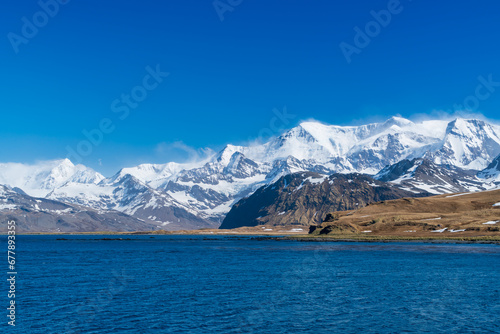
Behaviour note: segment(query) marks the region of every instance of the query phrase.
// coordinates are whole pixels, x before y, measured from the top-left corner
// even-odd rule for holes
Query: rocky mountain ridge
[[[77,205],[64,203],[48,199],[32,197],[21,192],[8,187],[0,185],[0,232],[7,232],[7,222],[13,219],[16,223],[16,232],[78,232],[101,231],[150,231],[155,229],[155,226],[136,218],[121,212],[113,210],[97,210]]]
[[[314,224],[321,224],[328,212],[351,210],[363,207],[374,202],[405,197],[418,197],[431,195],[425,192],[417,193],[405,190],[386,182],[376,180],[366,175],[356,173],[348,174],[333,174],[329,176],[311,172],[300,172],[284,176],[274,183],[259,189],[252,195],[237,202],[231,209],[224,220],[220,228],[225,229],[259,225],[274,226],[281,226],[294,225],[304,227]]]

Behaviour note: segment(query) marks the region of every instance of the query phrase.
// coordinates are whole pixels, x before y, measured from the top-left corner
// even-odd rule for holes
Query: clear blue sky
[[[155,1],[151,0],[114,2],[90,0],[82,1],[73,0],[66,4],[52,17],[37,13],[42,9],[35,0],[21,0],[4,3],[0,16],[2,39],[0,49],[2,120],[0,134],[0,160],[25,162],[66,157],[68,146],[75,148],[85,138],[81,131],[98,128],[102,119],[109,118],[114,128],[82,159],[83,163],[109,175],[121,167],[146,162],[164,162],[184,159],[186,155],[176,142],[196,148],[210,147],[216,149],[227,143],[243,143],[268,131],[276,108],[296,116],[288,123],[275,122],[276,126],[289,128],[303,120],[312,118],[331,124],[350,124],[398,114],[406,117],[438,110],[450,110],[475,93],[479,75],[500,82],[499,1],[459,1],[401,0],[399,7],[380,0],[338,1],[305,1],[220,0],[219,7],[230,6],[221,20],[211,0]],[[147,66],[154,68],[158,63],[162,72],[171,73],[122,120],[123,112],[114,113],[110,104],[143,83]],[[355,46],[355,26],[363,30],[374,19],[370,12],[384,10],[390,6],[394,11],[389,24],[371,32],[374,37],[347,61],[338,45],[343,42]],[[500,108],[500,86],[473,109],[494,120]],[[13,34],[23,37],[23,16],[29,21],[38,20],[38,33],[24,29],[30,38],[12,43]]]

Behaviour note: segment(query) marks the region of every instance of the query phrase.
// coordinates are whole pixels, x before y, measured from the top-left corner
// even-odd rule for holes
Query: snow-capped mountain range
[[[7,226],[7,221],[16,220],[16,231],[21,232],[77,232],[100,231],[148,231],[152,229],[152,225],[146,222],[121,212],[113,210],[98,210],[73,204],[64,203],[48,199],[32,197],[18,190],[0,184],[0,231],[4,233],[8,231]]]
[[[204,161],[186,164],[173,163],[159,164],[143,164],[135,167],[125,168],[108,178],[83,165],[75,165],[67,159],[45,162],[32,165],[9,163],[0,164],[0,183],[15,189],[20,189],[28,195],[89,207],[98,210],[116,210],[163,229],[217,227],[236,201],[251,194],[260,187],[274,182],[284,175],[302,171],[310,171],[326,175],[355,172],[376,175],[375,178],[397,184],[407,190],[441,193],[461,191],[474,191],[496,187],[500,184],[500,126],[476,119],[435,120],[415,123],[401,117],[394,117],[384,122],[358,126],[343,126],[327,125],[317,122],[304,122],[263,144],[248,146],[227,145],[224,149]]]

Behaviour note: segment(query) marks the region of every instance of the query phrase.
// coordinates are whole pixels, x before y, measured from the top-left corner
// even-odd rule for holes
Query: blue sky
[[[109,175],[121,167],[147,162],[181,161],[207,147],[217,149],[228,143],[238,144],[291,127],[308,118],[343,125],[383,119],[398,114],[410,118],[418,114],[437,114],[435,110],[454,111],[475,93],[481,79],[500,82],[499,3],[494,0],[470,2],[417,0],[385,1],[292,1],[230,0],[212,1],[126,1],[118,3],[89,0],[59,4],[57,12],[51,0],[42,0],[52,15],[38,13],[43,9],[37,1],[22,0],[5,4],[0,19],[1,32],[4,36],[0,45],[2,116],[0,161],[28,162],[67,157],[69,147],[75,150],[85,137],[82,131],[94,132],[104,120],[106,132],[94,138],[90,153],[80,156],[83,163]],[[480,102],[471,109],[497,120],[500,104],[500,87],[492,86],[489,92],[483,89]],[[124,113],[122,95],[132,94],[143,99]],[[376,25],[372,12],[390,13],[390,22]],[[355,45],[356,26],[365,34],[368,23],[370,38]],[[340,47],[341,42],[356,48],[348,63]],[[146,69],[155,70],[158,64],[161,73],[169,73],[156,82]],[[275,119],[276,109],[283,113],[284,106],[291,118]],[[35,31],[23,26],[35,23]],[[144,79],[150,89],[144,89]]]

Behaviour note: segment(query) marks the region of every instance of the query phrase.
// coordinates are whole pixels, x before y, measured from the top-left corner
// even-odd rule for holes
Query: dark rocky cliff
[[[327,213],[335,211],[350,210],[365,206],[370,203],[385,200],[407,197],[423,196],[428,194],[418,194],[403,190],[388,183],[376,180],[366,175],[360,174],[334,174],[328,177],[323,175],[311,172],[300,172],[282,177],[275,183],[258,189],[254,194],[237,202],[226,216],[220,228],[228,229],[246,226],[256,226],[260,225],[279,226],[291,225],[304,226],[322,223]]]

